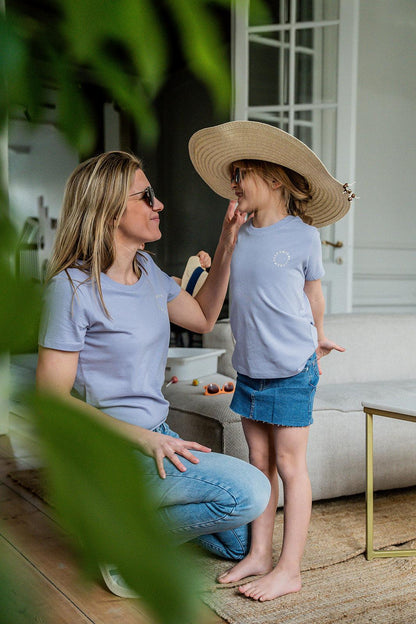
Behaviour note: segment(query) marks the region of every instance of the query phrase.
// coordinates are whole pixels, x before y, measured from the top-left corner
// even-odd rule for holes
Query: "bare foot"
[[[239,591],[245,595],[255,600],[264,601],[272,600],[286,594],[298,592],[301,588],[301,580],[300,573],[294,574],[290,574],[283,570],[279,570],[277,566],[275,569],[261,578],[250,582],[239,587]]]
[[[233,567],[221,575],[217,579],[219,583],[230,583],[240,581],[241,579],[256,575],[265,574],[271,570],[272,570],[272,561],[271,556],[259,557],[249,553],[244,559],[239,562]]]

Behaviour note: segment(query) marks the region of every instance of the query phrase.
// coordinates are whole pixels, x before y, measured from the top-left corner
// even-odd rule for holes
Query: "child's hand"
[[[235,199],[229,202],[223,225],[221,237],[224,243],[233,251],[237,240],[239,229],[246,219],[246,215],[238,210],[238,203]]]
[[[338,345],[332,341],[326,338],[318,341],[318,346],[316,352],[318,360],[318,364],[319,374],[322,374],[320,363],[320,358],[329,354],[334,349],[340,352],[344,352],[345,348]]]
[[[199,258],[201,266],[203,269],[207,269],[211,267],[211,259],[210,255],[206,252],[202,250],[196,254]]]

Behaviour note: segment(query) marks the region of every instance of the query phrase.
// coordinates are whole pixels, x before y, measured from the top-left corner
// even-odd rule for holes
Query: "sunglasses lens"
[[[240,168],[238,167],[236,167],[232,175],[231,180],[232,183],[235,182],[235,184],[239,184],[241,179]]]
[[[218,385],[216,384],[209,384],[206,389],[207,389],[208,394],[215,394],[219,392],[220,390]]]
[[[227,382],[229,383],[224,384],[223,388],[224,392],[232,392],[234,389],[234,384],[231,382]]]
[[[144,196],[146,200],[146,201],[151,208],[153,208],[154,204],[155,196],[154,191],[152,187],[147,187],[145,191],[145,195]]]

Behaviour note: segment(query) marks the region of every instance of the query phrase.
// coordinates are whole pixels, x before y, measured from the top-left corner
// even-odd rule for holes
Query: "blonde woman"
[[[170,321],[192,331],[202,333],[210,331],[219,314],[227,288],[231,258],[243,217],[230,202],[210,273],[195,299],[159,269],[149,254],[144,251],[145,244],[161,237],[159,226],[163,205],[156,197],[139,159],[127,153],[115,151],[100,155],[79,165],[68,180],[54,251],[49,264],[45,309],[39,336],[38,387],[57,393],[134,442],[143,456],[150,485],[159,497],[161,516],[167,529],[181,542],[198,538],[201,544],[218,555],[239,560],[249,551],[247,524],[261,513],[267,505],[270,489],[268,481],[260,471],[240,460],[215,453],[195,441],[183,441],[165,424],[169,406],[161,392],[170,336]],[[110,589],[118,595],[130,595],[119,576],[107,568],[104,577]]]
[[[259,122],[236,121],[198,131],[190,140],[190,153],[195,169],[220,196],[237,199],[239,211],[252,217],[241,227],[231,265],[230,294],[231,304],[230,319],[235,342],[233,365],[239,375],[230,408],[240,414],[249,449],[250,462],[266,474],[271,484],[272,494],[265,512],[252,523],[251,547],[248,556],[219,578],[220,583],[238,582],[253,574],[262,577],[239,585],[240,592],[254,600],[264,601],[301,590],[301,565],[311,513],[311,490],[306,461],[306,452],[315,392],[319,378],[319,358],[333,350],[345,350],[325,337],[323,320],[325,304],[321,284],[323,269],[320,236],[315,226],[326,225],[342,217],[349,208],[346,188],[334,179],[312,151],[300,141],[277,128]],[[278,496],[278,475],[282,478],[284,493],[284,524],[282,549],[276,567],[272,561],[272,539]]]

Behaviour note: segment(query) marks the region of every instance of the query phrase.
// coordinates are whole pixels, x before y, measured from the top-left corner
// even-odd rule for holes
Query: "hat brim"
[[[231,187],[229,167],[233,162],[244,159],[255,159],[274,163],[293,170],[305,177],[309,184],[311,197],[305,208],[305,214],[311,218],[314,226],[322,227],[338,221],[347,213],[351,205],[343,185],[333,177],[312,150],[299,140],[282,130],[264,123],[251,121],[233,121],[197,131],[189,140],[189,151],[191,160],[196,170],[204,181],[220,196],[229,199],[236,199],[235,194]]]

